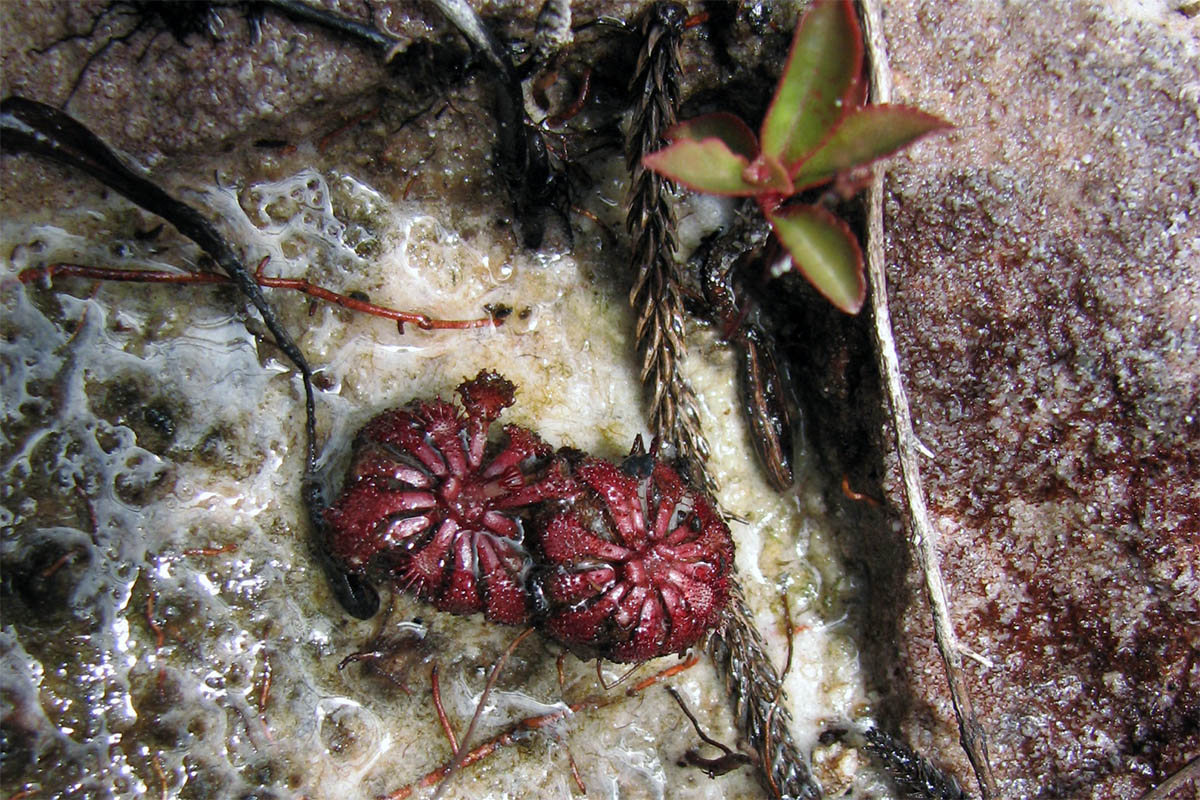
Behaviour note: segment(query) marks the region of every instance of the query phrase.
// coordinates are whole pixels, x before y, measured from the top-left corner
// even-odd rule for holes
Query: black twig
[[[408,42],[392,35],[372,25],[320,8],[312,6],[301,0],[256,0],[261,4],[277,11],[294,20],[314,24],[339,34],[349,39],[358,41],[381,50],[386,63],[408,46]]]
[[[690,711],[682,697],[674,687],[666,686],[667,690],[682,710],[703,742],[722,751],[722,756],[712,759],[701,756],[697,749],[689,749],[684,755],[684,763],[700,768],[711,777],[717,777],[740,767],[754,763],[754,759],[747,754],[735,751],[722,743],[710,737],[704,732],[694,714]]]
[[[497,70],[499,85],[495,95],[495,112],[497,127],[496,162],[497,170],[509,189],[524,246],[531,248],[539,248],[544,234],[545,212],[550,206],[556,183],[546,146],[541,134],[526,113],[520,78],[507,51],[466,0],[433,0],[434,4],[484,58]]]

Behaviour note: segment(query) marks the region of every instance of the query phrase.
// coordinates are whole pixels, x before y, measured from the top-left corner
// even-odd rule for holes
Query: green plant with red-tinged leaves
[[[757,138],[741,119],[729,113],[709,114],[678,124],[667,132],[668,146],[644,157],[644,166],[686,187],[706,194],[754,198],[795,266],[833,305],[850,314],[857,313],[866,298],[863,256],[855,235],[844,221],[818,205],[787,203],[796,193],[826,184],[855,168],[892,154],[925,135],[951,126],[946,121],[916,109],[895,105],[866,105],[862,34],[849,0],[818,0],[798,23],[789,58]]]

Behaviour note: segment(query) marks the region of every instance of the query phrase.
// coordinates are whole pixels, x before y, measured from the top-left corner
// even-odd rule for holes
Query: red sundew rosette
[[[574,470],[575,479],[586,486],[565,509],[554,514],[537,530],[535,548],[542,562],[532,580],[542,630],[583,657],[602,657],[613,661],[632,663],[686,650],[716,625],[727,600],[734,552],[730,532],[706,495],[687,487],[677,472],[666,463],[635,455],[619,467],[607,461],[585,457]]]
[[[490,621],[519,625],[529,619],[531,606],[527,585],[532,562],[524,543],[524,518],[539,502],[571,495],[575,487],[561,459],[551,457],[552,449],[530,430],[506,425],[504,441],[489,447],[488,428],[513,401],[515,386],[497,374],[485,370],[458,388],[466,413],[439,399],[413,402],[404,408],[387,410],[370,421],[358,434],[345,489],[325,515],[331,529],[329,540],[332,553],[354,571],[378,570],[401,586],[445,611],[462,614],[482,611]]]

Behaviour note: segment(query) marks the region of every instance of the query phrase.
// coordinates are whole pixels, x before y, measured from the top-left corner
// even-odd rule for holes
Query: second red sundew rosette
[[[577,490],[562,459],[552,456],[552,449],[529,429],[506,425],[501,442],[488,443],[488,428],[513,401],[515,386],[499,375],[485,370],[458,387],[464,410],[442,400],[414,401],[404,408],[387,410],[370,421],[356,436],[353,459],[342,494],[326,512],[332,554],[353,571],[380,573],[444,611],[463,614],[482,611],[490,621],[512,624],[527,622],[532,613],[527,580],[533,563],[525,542],[525,523],[533,508],[544,501],[570,496]]]
[[[585,456],[573,469],[574,478],[584,487],[568,505],[537,524],[534,547],[539,561],[532,590],[538,605],[541,629],[582,656],[632,663],[686,650],[716,625],[729,597],[734,550],[730,532],[706,494],[688,486],[673,466],[642,454],[636,451],[621,465]]]

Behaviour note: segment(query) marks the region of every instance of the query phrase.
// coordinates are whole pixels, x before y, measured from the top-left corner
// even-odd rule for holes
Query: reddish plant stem
[[[564,668],[564,660],[568,652],[565,651],[560,654],[556,660],[556,669],[557,677],[560,693],[565,693],[566,686]]]
[[[443,793],[448,785],[447,781],[461,768],[465,749],[478,724],[487,700],[494,687],[505,664],[522,641],[534,632],[535,628],[529,627],[514,639],[492,668],[471,720],[462,738],[460,745],[454,748],[454,757],[445,778],[433,795],[433,800],[437,800]]]
[[[264,661],[262,678],[258,701],[260,716],[265,716],[269,700],[272,681],[272,670],[269,651],[264,649],[263,657]]]
[[[160,797],[164,800],[168,797],[168,790],[167,779],[158,754],[154,754],[152,758],[152,767],[159,781],[160,789]]]
[[[45,569],[41,573],[40,577],[44,579],[50,578],[59,570],[83,552],[77,549],[73,549],[66,553]]]
[[[781,686],[783,681],[786,679],[793,665],[794,645],[794,632],[795,628],[791,612],[789,596],[785,588],[781,593],[781,599],[783,608],[784,620],[787,642],[787,646],[785,663],[782,671],[780,675]]]
[[[589,67],[583,71],[581,87],[578,95],[571,105],[558,114],[546,119],[546,125],[552,128],[560,126],[580,113],[590,96],[590,86],[593,70]]]
[[[436,663],[432,666],[430,679],[432,696],[436,712],[440,723],[454,753],[459,752],[459,744],[453,728],[445,711],[441,700],[439,678],[439,669]]]
[[[732,755],[734,751],[722,743],[708,736],[703,730],[695,716],[690,710],[677,690],[669,686],[666,689],[690,722],[700,739],[711,746],[721,750],[727,756]]]
[[[541,715],[520,720],[501,733],[484,743],[426,774],[415,782],[382,796],[380,800],[404,800],[412,796],[416,791],[436,785],[454,770],[463,769],[485,759],[502,747],[510,746],[523,738],[521,734],[546,728],[575,713],[602,708],[621,700],[621,695],[605,697],[592,697],[570,704],[567,708]],[[627,691],[624,696],[632,696],[657,683],[689,669],[698,662],[700,656],[693,654],[687,660],[648,677]]]
[[[780,676],[771,705],[766,717],[766,728],[771,728],[783,689],[783,683],[791,669],[793,660],[794,648],[794,641],[793,624],[788,593],[785,588],[781,593],[787,644],[785,664]],[[775,780],[772,765],[772,752],[769,748],[763,753],[764,765],[763,774],[765,775],[770,793],[773,798],[783,796]]]
[[[463,755],[457,765],[450,763],[437,768],[410,785],[401,788],[385,796],[385,800],[403,800],[411,796],[415,791],[428,788],[439,783],[454,769],[463,769],[483,760],[500,748],[512,745],[519,739],[522,732],[542,729],[557,722],[570,714],[593,708],[599,708],[614,701],[613,697],[604,701],[592,700],[573,704],[566,709],[535,717],[520,720],[505,731]]]
[[[567,749],[567,756],[571,774],[574,781],[582,794],[587,795],[587,788],[579,772],[578,767],[571,753]]]
[[[693,667],[699,660],[699,654],[693,653],[688,659],[647,678],[637,684],[626,692],[626,696],[632,696],[657,683],[681,673]]]
[[[161,650],[164,645],[165,637],[163,629],[154,618],[155,610],[155,595],[152,591],[147,597],[145,612],[146,619],[149,627],[155,635],[156,641],[156,651]]]
[[[352,117],[344,123],[320,139],[317,146],[318,152],[324,154],[336,139],[357,125],[368,121],[378,116],[381,111],[381,107],[376,107],[361,114]]]
[[[419,173],[414,175],[406,182],[402,195],[402,200],[408,201],[410,192],[419,176]]]
[[[602,661],[598,658],[596,661],[596,675],[599,685],[606,691],[613,689],[626,681],[638,670],[641,664],[636,664],[631,667],[617,679],[611,683],[606,682],[601,669]]]
[[[842,477],[841,487],[843,494],[849,499],[856,502],[864,502],[873,507],[878,507],[879,503],[876,499],[866,494],[860,493],[851,488],[849,481],[849,475],[847,474]]]
[[[88,495],[81,486],[76,485],[75,489],[75,493],[83,505],[87,515],[90,535],[94,544],[98,544],[98,536],[99,524],[94,507]],[[82,330],[84,321],[86,318],[86,308],[81,317],[78,330]]]
[[[182,556],[213,556],[236,551],[237,547],[237,543],[228,543],[219,547],[211,548],[196,548],[186,549],[182,551]]]
[[[499,326],[503,320],[493,317],[465,320],[440,320],[421,313],[401,311],[359,300],[330,290],[303,279],[278,278],[262,275],[262,269],[268,261],[264,257],[255,272],[254,279],[260,287],[292,290],[355,311],[396,321],[401,335],[405,324],[411,324],[423,330],[442,329],[468,329]],[[184,284],[227,285],[234,281],[221,274],[203,272],[189,273],[111,268],[67,263],[56,263],[41,267],[29,268],[19,272],[18,279],[25,284],[61,276],[80,277],[106,281]]]

